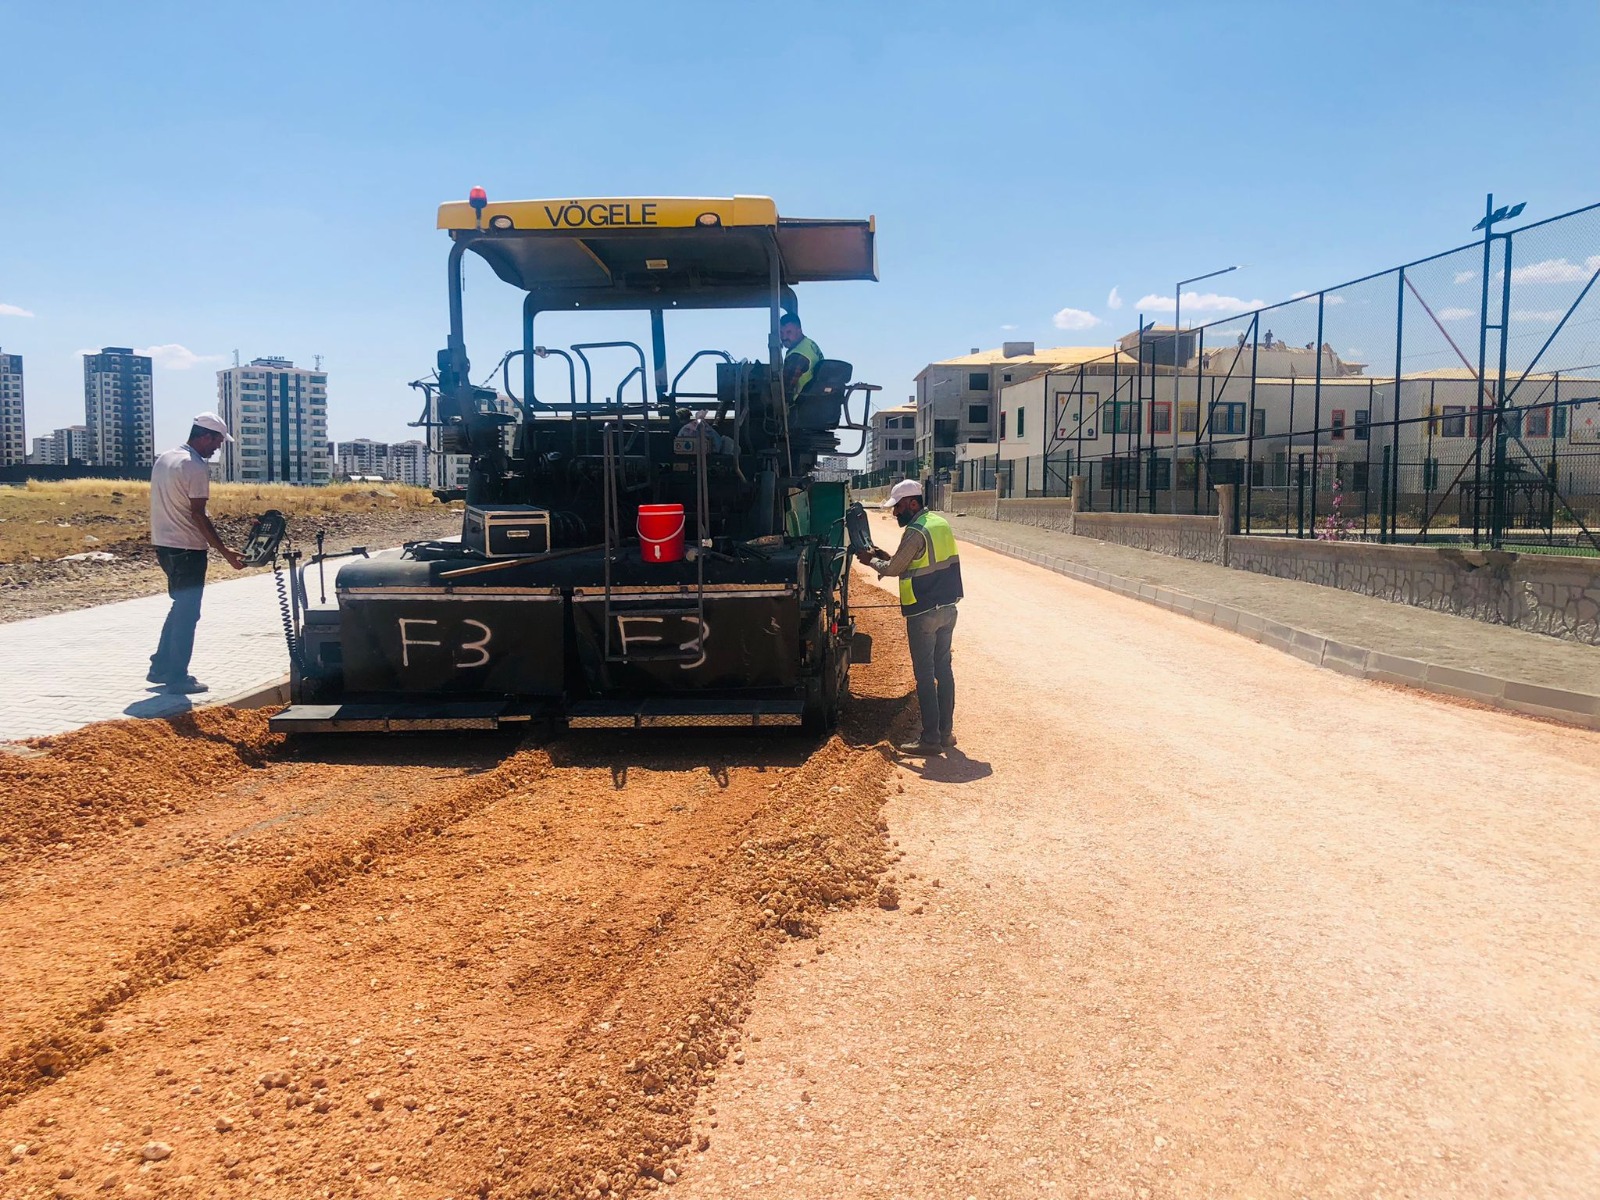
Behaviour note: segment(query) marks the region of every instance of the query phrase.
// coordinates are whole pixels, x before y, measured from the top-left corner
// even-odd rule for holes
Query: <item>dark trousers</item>
[[[196,628],[201,614],[201,602],[207,569],[208,558],[206,550],[198,550],[156,547],[158,560],[167,578],[168,591],[172,604],[163,626],[157,651],[152,657],[151,677],[163,681],[181,681],[188,675]]]
[[[907,617],[907,633],[922,719],[922,742],[937,743],[952,733],[955,689],[951,658],[952,639],[958,611],[953,604]]]

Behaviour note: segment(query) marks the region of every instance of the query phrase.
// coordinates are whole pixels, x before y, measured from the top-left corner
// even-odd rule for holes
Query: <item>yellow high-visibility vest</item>
[[[823,355],[816,343],[808,337],[803,337],[787,351],[784,361],[786,367],[791,358],[798,355],[806,360],[808,364],[807,369],[798,378],[789,399],[791,400],[800,395],[813,376],[818,365],[822,361]]]
[[[899,581],[899,596],[903,614],[908,617],[924,611],[958,602],[963,595],[958,548],[951,528],[943,516],[925,509],[910,523],[910,527],[919,529],[923,535],[923,549]]]

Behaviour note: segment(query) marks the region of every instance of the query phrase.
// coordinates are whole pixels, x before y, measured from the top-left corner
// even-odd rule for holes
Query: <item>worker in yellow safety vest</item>
[[[925,507],[921,483],[907,479],[894,484],[885,503],[905,532],[893,557],[875,547],[858,551],[857,557],[881,576],[898,576],[900,604],[907,623],[908,642],[916,683],[922,723],[920,738],[897,747],[904,754],[925,756],[941,754],[958,744],[952,730],[955,693],[951,653],[958,604],[963,594],[958,548],[948,521]]]
[[[814,341],[805,335],[799,317],[786,311],[781,318],[779,330],[780,340],[786,351],[782,365],[785,394],[791,405],[811,380],[823,357],[821,350]]]

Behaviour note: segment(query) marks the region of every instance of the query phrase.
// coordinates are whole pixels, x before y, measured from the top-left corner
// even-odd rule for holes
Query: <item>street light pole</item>
[[[1179,417],[1180,403],[1178,384],[1179,365],[1178,360],[1181,343],[1181,306],[1182,290],[1185,285],[1216,277],[1240,269],[1243,264],[1238,264],[1179,281],[1175,287],[1175,313],[1174,317],[1173,358],[1174,382],[1170,428],[1172,440],[1172,477],[1169,483],[1169,494],[1172,513],[1177,513],[1176,488],[1179,430],[1181,422]],[[1199,394],[1199,381],[1197,373],[1197,401],[1196,446],[1199,439],[1201,398]]]

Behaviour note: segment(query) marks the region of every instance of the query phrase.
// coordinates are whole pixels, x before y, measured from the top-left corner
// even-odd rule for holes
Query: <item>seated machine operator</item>
[[[820,347],[804,333],[800,319],[794,314],[786,312],[781,317],[779,330],[780,340],[786,351],[782,366],[785,396],[791,406],[812,378],[823,357]]]

